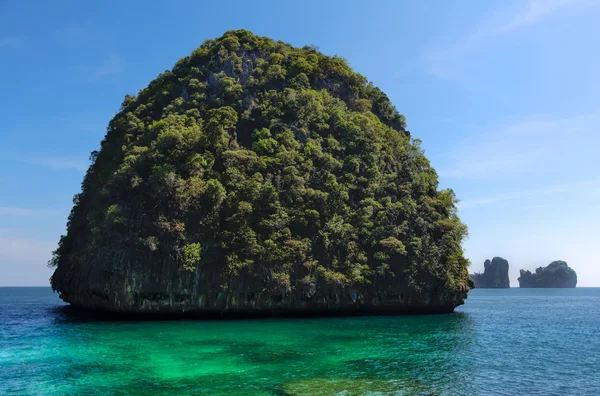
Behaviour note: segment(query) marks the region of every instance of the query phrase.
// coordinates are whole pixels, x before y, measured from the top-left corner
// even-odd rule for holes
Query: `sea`
[[[77,313],[61,302],[49,287],[35,288],[0,288],[0,395],[377,395],[600,395],[600,288],[552,289],[473,289],[466,302],[452,314],[420,316],[384,316],[300,319],[124,321]]]

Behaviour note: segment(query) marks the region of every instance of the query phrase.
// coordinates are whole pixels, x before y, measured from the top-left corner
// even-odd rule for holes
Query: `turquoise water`
[[[163,395],[170,394],[251,395],[408,394],[434,395],[479,394],[600,395],[600,288],[565,289],[476,289],[470,292],[468,301],[453,314],[433,316],[217,321],[172,321],[118,322],[76,316],[47,288],[0,288],[0,394],[37,395]]]

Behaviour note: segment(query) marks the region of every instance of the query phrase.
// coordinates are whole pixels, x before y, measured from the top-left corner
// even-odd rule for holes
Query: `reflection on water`
[[[451,315],[248,320],[204,320],[122,321],[106,315],[85,313],[61,304],[47,289],[6,292],[0,288],[0,393],[35,394],[81,394],[95,388],[98,394],[163,394],[186,393],[235,394],[327,394],[346,391],[356,395],[371,392],[410,394],[555,393],[571,393],[560,386],[573,383],[560,378],[562,374],[578,379],[578,393],[584,394],[598,384],[597,369],[600,347],[596,334],[599,314],[597,303],[600,291],[577,295],[526,296],[518,291],[490,292],[475,290],[460,311]],[[555,373],[542,379],[540,373]]]

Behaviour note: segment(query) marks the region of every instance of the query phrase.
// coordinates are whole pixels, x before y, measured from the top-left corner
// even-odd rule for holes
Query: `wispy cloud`
[[[55,114],[49,119],[58,127],[65,129],[76,131],[100,133],[106,133],[106,118],[112,117],[112,114],[101,114],[92,111],[88,112],[80,112],[74,113],[66,111],[68,112]]]
[[[485,206],[501,202],[519,200],[531,197],[536,197],[553,194],[565,193],[574,191],[578,193],[593,191],[600,187],[600,179],[596,180],[589,180],[564,183],[523,191],[515,192],[480,198],[464,200],[459,202],[458,207],[461,209],[467,209],[477,207]],[[552,205],[543,203],[541,204],[530,205],[526,208],[533,209],[547,208]]]
[[[43,263],[49,259],[53,250],[56,248],[56,243],[41,241],[34,239],[6,238],[0,238],[0,262],[5,261],[11,262],[32,261],[39,261]]]
[[[114,47],[114,46],[118,41],[118,36],[114,30],[104,28],[92,25],[78,23],[74,21],[77,24],[63,26],[50,33],[50,37],[57,45],[64,46],[92,46],[103,51]]]
[[[90,74],[90,78],[94,80],[108,77],[116,75],[122,73],[125,69],[125,62],[122,58],[115,54],[112,54],[102,65],[98,67],[93,69]]]
[[[568,10],[577,9],[593,6],[600,6],[600,2],[596,0],[529,0],[526,6],[518,9],[499,9],[482,22],[474,26],[468,34],[461,39],[455,39],[453,45],[445,44],[435,48],[426,50],[424,56],[428,71],[439,78],[446,79],[453,79],[457,66],[463,57],[468,54],[484,47],[492,40],[503,35],[541,22],[551,16]]]
[[[59,44],[81,44],[85,42],[90,38],[87,37],[86,30],[76,26],[65,26],[56,30],[51,33],[51,37]]]
[[[35,213],[33,210],[29,209],[13,207],[0,207],[0,215],[21,216],[27,216],[32,215]]]
[[[18,207],[8,206],[0,206],[0,215],[11,216],[25,216],[44,215],[56,213],[54,210],[46,209],[35,209]],[[0,229],[0,234],[8,232],[12,230],[4,228],[5,229]]]
[[[5,37],[0,37],[0,48],[18,48],[23,46],[26,40],[24,36],[3,36]]]
[[[495,203],[509,200],[517,198],[515,195],[500,195],[496,196],[490,197],[465,200],[461,200],[458,204],[458,208],[462,209],[475,207],[484,206]]]
[[[106,126],[101,124],[89,123],[83,123],[79,125],[79,129],[86,132],[105,132],[106,128]]]
[[[67,169],[76,170],[80,172],[84,172],[89,168],[89,163],[84,160],[80,158],[68,157],[31,157],[26,159],[27,163],[43,166],[54,169]]]
[[[556,204],[552,204],[548,203],[549,204],[540,204],[528,205],[523,207],[524,210],[535,210],[546,209],[556,207]]]
[[[2,275],[0,278],[0,286],[34,286],[48,285],[48,279],[52,273],[51,269],[47,267],[47,262],[52,256],[52,252],[56,247],[56,243],[33,239],[0,237],[0,272]]]
[[[534,24],[542,20],[546,17],[565,9],[569,8],[587,6],[598,5],[598,2],[594,0],[530,0],[527,8],[520,10],[513,16],[511,20],[496,29],[493,33],[500,34]]]
[[[518,173],[535,173],[559,166],[563,161],[568,165],[576,163],[593,154],[592,150],[600,143],[597,131],[600,126],[600,113],[583,116],[558,118],[533,116],[501,127],[482,128],[451,149],[448,154],[448,166],[439,168],[440,177],[459,179],[492,179]],[[575,142],[585,142],[585,145],[575,144]]]

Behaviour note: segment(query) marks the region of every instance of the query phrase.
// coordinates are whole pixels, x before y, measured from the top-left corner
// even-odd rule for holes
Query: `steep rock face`
[[[478,273],[470,274],[471,279],[474,283],[474,288],[510,288],[510,282],[508,274],[509,269],[509,265],[508,261],[500,257],[494,257],[491,262],[489,259],[484,262],[484,273]]]
[[[534,274],[527,270],[520,270],[519,284],[521,288],[575,288],[577,284],[577,275],[575,271],[568,266],[566,262],[562,261],[555,261],[544,267],[538,267]]]
[[[67,231],[49,264],[56,268],[50,283],[63,300],[77,306],[119,312],[166,313],[238,312],[242,313],[449,312],[463,302],[471,285],[461,244],[467,229],[456,216],[455,199],[451,190],[438,190],[437,176],[416,141],[406,132],[404,119],[391,104],[385,94],[350,69],[342,58],[326,56],[311,47],[297,48],[243,31],[228,32],[219,39],[209,40],[134,96],[126,96],[120,111],[110,123],[100,151],[92,153],[90,166],[68,220]]]

